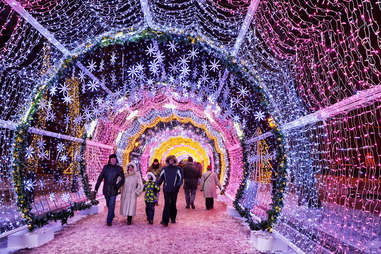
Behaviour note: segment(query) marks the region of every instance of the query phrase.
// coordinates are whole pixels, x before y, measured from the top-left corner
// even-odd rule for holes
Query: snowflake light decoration
[[[265,115],[264,112],[261,111],[257,111],[255,114],[255,119],[258,121],[263,121],[265,119]]]

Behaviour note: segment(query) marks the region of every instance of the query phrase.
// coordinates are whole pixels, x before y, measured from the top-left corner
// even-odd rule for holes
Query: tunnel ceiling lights
[[[208,138],[208,139],[213,140],[213,149],[219,154],[218,171],[222,180],[220,181],[226,181],[230,166],[229,161],[233,159],[228,160],[229,154],[229,148],[222,140],[221,135],[226,135],[222,132],[216,131],[213,126],[209,124],[207,120],[198,118],[190,109],[183,111],[187,117],[183,117],[176,115],[182,112],[167,112],[164,114],[156,109],[152,109],[150,115],[153,111],[153,118],[149,118],[149,121],[140,120],[131,122],[132,124],[138,122],[139,126],[132,125],[131,129],[127,129],[123,135],[117,146],[117,151],[123,155],[123,164],[127,164],[130,160],[132,153],[135,148],[134,143],[142,137],[147,130],[152,130],[159,124],[163,122],[169,123],[175,121],[185,124],[189,123],[198,128],[201,128]],[[232,136],[235,136],[234,132]]]

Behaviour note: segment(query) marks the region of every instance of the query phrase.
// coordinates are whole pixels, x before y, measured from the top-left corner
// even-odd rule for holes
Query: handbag
[[[204,190],[204,186],[208,178],[211,176],[212,172],[211,172],[205,179],[203,183],[203,185],[201,189],[202,192]]]

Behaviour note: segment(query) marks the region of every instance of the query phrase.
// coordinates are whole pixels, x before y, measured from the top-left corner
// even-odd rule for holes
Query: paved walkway
[[[215,210],[206,211],[201,191],[196,194],[196,209],[185,209],[184,191],[180,191],[177,206],[178,210],[177,223],[164,227],[160,223],[164,203],[162,192],[160,198],[160,205],[156,206],[154,224],[150,226],[146,221],[144,200],[142,194],[138,199],[137,216],[133,217],[133,225],[127,225],[125,217],[119,215],[119,202],[117,202],[116,215],[112,227],[105,226],[106,211],[96,215],[89,216],[73,224],[65,226],[62,231],[57,232],[54,240],[41,247],[29,250],[22,250],[16,253],[36,253],[40,254],[47,253],[89,253],[93,254],[102,253],[205,253],[258,253],[251,246],[249,242],[250,233],[247,227],[243,226],[240,221],[230,217],[226,212],[226,204],[219,202],[215,202]]]

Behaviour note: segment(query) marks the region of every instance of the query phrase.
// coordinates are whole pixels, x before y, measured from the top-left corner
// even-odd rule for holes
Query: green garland
[[[30,231],[32,231],[36,228],[41,227],[47,224],[52,220],[56,221],[60,219],[62,225],[67,223],[68,218],[73,217],[75,211],[84,210],[89,208],[93,205],[98,204],[98,201],[90,195],[88,177],[86,173],[86,165],[83,157],[86,144],[86,133],[84,136],[84,141],[81,145],[80,156],[81,154],[80,167],[80,172],[85,193],[90,202],[75,202],[70,204],[68,208],[57,211],[52,211],[42,215],[36,215],[32,213],[32,205],[33,201],[27,193],[25,186],[26,177],[25,176],[26,169],[25,152],[29,135],[28,129],[33,116],[37,110],[39,102],[42,96],[45,87],[41,87],[37,92],[37,94],[24,120],[16,129],[13,154],[13,169],[12,173],[17,199],[17,205],[19,210],[22,214],[22,216]]]
[[[277,221],[283,206],[283,197],[287,181],[287,172],[286,157],[284,151],[284,138],[277,126],[272,132],[276,139],[279,143],[277,147],[277,156],[275,164],[277,167],[275,171],[275,179],[273,182],[273,188],[275,188],[275,193],[272,197],[271,209],[267,210],[268,217],[267,219],[259,222],[254,222],[250,214],[250,211],[243,209],[239,203],[243,197],[245,186],[249,176],[249,172],[250,168],[248,164],[247,155],[248,157],[246,150],[243,155],[243,162],[245,170],[243,179],[239,188],[237,192],[235,201],[232,203],[241,216],[246,218],[251,230],[266,230],[271,232],[273,224]],[[244,147],[243,143],[240,144]]]
[[[41,98],[43,93],[44,87],[42,87],[37,90],[36,95],[33,102],[26,115],[26,117],[20,125],[16,128],[14,144],[13,156],[12,173],[15,190],[17,198],[17,205],[19,210],[22,214],[22,216],[31,231],[33,228],[33,222],[34,216],[31,212],[32,208],[32,201],[27,193],[25,189],[25,168],[26,170],[25,151],[29,135],[28,131],[31,120],[33,116],[37,110],[38,104]]]
[[[29,226],[33,220],[33,216],[31,212],[32,207],[31,206],[32,201],[31,201],[26,193],[24,184],[25,178],[25,170],[26,166],[25,157],[25,150],[27,141],[28,133],[28,125],[24,123],[19,126],[16,129],[14,148],[13,155],[13,171],[12,173],[15,190],[17,198],[17,205],[19,210],[22,214],[23,218]]]
[[[83,138],[84,141],[82,143],[80,149],[80,173],[84,190],[86,196],[90,201],[92,205],[96,205],[99,203],[91,193],[91,188],[89,183],[88,176],[86,172],[86,163],[84,157],[84,151],[85,153],[87,135],[86,132],[85,132],[82,138]]]
[[[36,216],[32,214],[32,221],[28,226],[29,230],[32,231],[36,228],[42,227],[43,226],[49,223],[49,221],[55,221],[60,220],[62,225],[66,224],[69,218],[74,216],[74,212],[77,211],[89,209],[92,205],[91,203],[88,203],[84,201],[82,202],[75,202],[71,204],[68,208],[53,212],[49,212],[45,214],[40,216]]]

